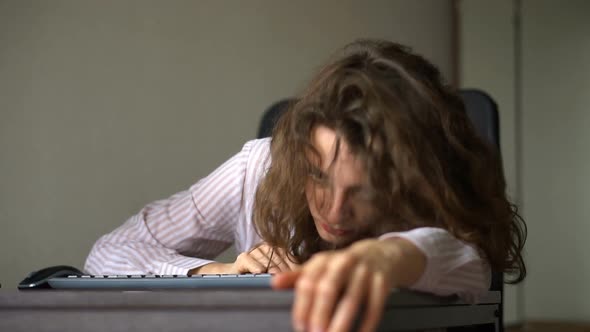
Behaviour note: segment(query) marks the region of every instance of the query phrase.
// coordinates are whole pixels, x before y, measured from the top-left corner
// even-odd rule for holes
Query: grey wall
[[[513,7],[514,0],[471,0],[461,1],[462,19],[461,77],[463,85],[480,87],[489,91],[498,102],[500,108],[502,149],[504,164],[511,194],[515,194],[516,174],[516,154],[514,143],[518,134],[523,138],[522,171],[522,197],[517,197],[529,229],[526,251],[526,259],[529,275],[519,290],[523,296],[517,300],[515,288],[508,288],[505,313],[508,323],[526,320],[555,320],[588,321],[590,317],[590,266],[588,238],[590,234],[590,97],[590,19],[590,2],[582,0],[557,1],[553,0],[523,0],[521,18],[522,44],[522,131],[515,132],[514,58]]]
[[[492,96],[498,105],[500,120],[500,134],[501,150],[505,175],[508,187],[508,193],[514,202],[521,203],[516,191],[516,182],[515,117],[514,65],[513,0],[471,0],[460,2],[460,85],[465,88],[477,88],[485,91]],[[509,325],[522,321],[522,312],[519,312],[518,291],[515,286],[505,285],[504,316],[505,323]]]
[[[277,99],[294,94],[333,50],[358,37],[382,37],[409,44],[435,62],[447,76],[451,73],[451,9],[449,1],[364,1],[360,0],[304,1],[133,1],[52,1],[0,0],[0,223],[0,280],[3,290],[11,289],[31,270],[58,263],[81,266],[92,244],[100,235],[113,229],[148,202],[186,188],[238,150],[246,140],[254,137],[260,113]]]
[[[590,245],[588,239],[590,235],[590,130],[590,2],[582,0],[571,1],[529,0],[523,2],[523,106],[524,140],[524,211],[530,226],[529,239],[527,248],[530,276],[525,285],[527,319],[590,320]]]

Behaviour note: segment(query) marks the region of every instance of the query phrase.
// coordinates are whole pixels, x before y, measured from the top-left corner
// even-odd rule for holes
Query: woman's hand
[[[225,264],[221,263],[211,263],[190,271],[189,274],[205,274],[210,273],[219,274],[267,273],[275,273],[293,271],[299,268],[299,265],[291,261],[284,250],[279,248],[274,248],[263,242],[249,251],[240,253],[234,263]]]
[[[231,266],[229,273],[233,273],[237,274],[244,273],[275,273],[292,271],[298,268],[298,264],[291,261],[284,250],[280,248],[274,248],[264,243],[263,243],[249,251],[241,253],[236,260]]]
[[[362,240],[345,249],[319,253],[315,255],[297,271],[279,274],[273,278],[273,287],[278,289],[295,287],[295,298],[292,309],[292,323],[295,331],[350,331],[360,308],[363,304],[365,309],[364,318],[360,326],[360,331],[372,331],[376,329],[381,317],[385,301],[392,287],[406,287],[411,285],[421,276],[427,260],[422,252],[409,241],[399,238],[383,240]]]

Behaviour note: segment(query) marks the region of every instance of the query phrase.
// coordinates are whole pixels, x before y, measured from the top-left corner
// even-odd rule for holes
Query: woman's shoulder
[[[247,172],[254,176],[254,177],[258,179],[254,182],[258,182],[259,179],[264,176],[270,165],[271,158],[270,157],[270,146],[271,140],[268,136],[267,138],[255,139],[247,141],[244,145],[241,152],[247,160],[246,165]]]
[[[260,139],[256,139],[250,140],[245,143],[242,148],[241,153],[247,156],[248,160],[264,160],[269,159],[270,153],[270,146],[271,138],[262,138]]]
[[[269,137],[264,137],[266,138],[262,138],[254,139],[250,140],[245,143],[243,149],[253,150],[254,149],[270,150],[270,146],[271,138]]]

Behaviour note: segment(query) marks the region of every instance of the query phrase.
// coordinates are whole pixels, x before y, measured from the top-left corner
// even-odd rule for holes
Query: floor
[[[582,323],[584,322],[566,322],[544,321],[535,321],[533,322],[527,322],[524,326],[516,327],[509,327],[505,328],[505,332],[590,332],[590,322]]]

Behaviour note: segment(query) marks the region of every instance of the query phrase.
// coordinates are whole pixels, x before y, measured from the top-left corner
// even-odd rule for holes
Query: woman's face
[[[368,184],[365,170],[362,161],[351,153],[346,142],[342,140],[338,143],[336,132],[324,126],[318,126],[312,132],[312,143],[319,154],[320,160],[314,156],[308,156],[314,168],[306,183],[305,192],[310,211],[318,233],[323,240],[334,245],[345,245],[358,239],[367,229],[374,211],[370,202]]]

